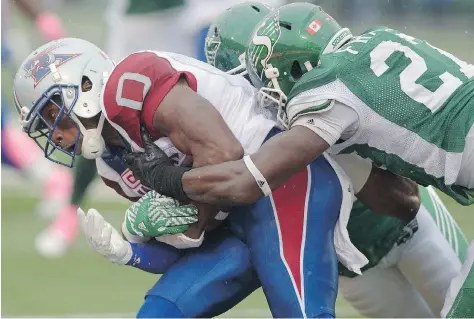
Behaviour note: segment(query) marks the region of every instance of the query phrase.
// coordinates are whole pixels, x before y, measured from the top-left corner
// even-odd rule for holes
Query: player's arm
[[[289,110],[292,115],[290,119],[291,126],[290,130],[276,135],[263,144],[259,151],[250,157],[253,163],[241,161],[221,165],[221,167],[205,167],[198,170],[186,172],[183,176],[183,189],[189,197],[199,201],[209,202],[216,200],[222,204],[227,203],[240,204],[253,202],[262,196],[277,188],[290,177],[305,167],[340,139],[343,132],[358,122],[358,115],[350,108],[342,104],[325,100],[309,103],[293,105]],[[296,112],[292,110],[307,110],[309,105],[315,112],[310,113],[304,111]]]
[[[211,165],[242,158],[244,152],[240,143],[231,131],[220,114],[211,103],[202,97],[190,88],[186,80],[183,77],[169,92],[164,98],[153,117],[153,128],[157,131],[165,133],[179,150],[186,154],[192,155],[193,159],[193,167],[199,167],[207,165]]]
[[[154,139],[165,134],[181,152],[193,156],[193,167],[215,164],[241,158],[243,154],[243,149],[239,142],[232,133],[219,113],[210,102],[200,96],[197,92],[197,81],[192,72],[176,70],[168,59],[151,52],[139,52],[131,55],[121,62],[113,72],[118,75],[109,80],[107,85],[117,90],[106,90],[104,100],[111,104],[108,110],[108,117],[123,127],[130,127],[128,134],[136,136],[141,133],[135,129],[143,124]],[[175,182],[168,177],[167,172],[159,172],[151,165],[147,165],[147,158],[140,159],[140,153],[125,155],[126,162],[135,163],[143,168],[142,173],[132,169],[137,178],[158,192],[164,194],[163,187],[158,181],[175,191],[178,190]],[[198,228],[203,229],[209,219],[212,219],[218,210],[208,205],[195,203],[199,210],[200,215]],[[182,192],[178,194],[171,192],[175,198],[185,201],[190,201]],[[147,155],[151,155],[148,146],[153,144],[142,139]],[[176,167],[174,172],[182,175],[188,168]],[[139,121],[135,118],[137,114],[135,110],[139,110],[140,117]],[[190,234],[191,229],[187,234],[193,238],[200,234]],[[120,93],[120,97],[117,103],[116,92]],[[136,94],[140,89],[144,90],[142,94]]]
[[[251,203],[264,196],[262,184],[257,182],[243,159],[224,162],[219,164],[197,167],[192,169],[179,167],[175,167],[165,153],[152,143],[148,143],[144,154],[133,154],[125,158],[127,164],[137,177],[149,185],[159,193],[168,196],[184,201],[192,200],[222,207]],[[262,180],[269,189],[274,190],[290,177],[305,167],[315,158],[327,149],[328,145],[325,141],[306,128],[302,127],[296,127],[270,139],[251,158],[260,175],[266,177]]]
[[[154,189],[159,193],[179,199],[189,198],[196,201],[222,206],[230,206],[251,203],[268,194],[277,188],[290,177],[305,167],[324,152],[333,143],[338,140],[346,125],[338,122],[339,112],[328,110],[330,120],[321,119],[318,132],[312,127],[307,127],[303,121],[301,125],[297,123],[288,131],[276,135],[263,144],[257,153],[243,159],[230,161],[224,163],[196,168],[188,171],[178,168],[174,168],[164,153],[154,155],[153,165],[155,173],[132,164],[130,168],[137,174],[142,174],[142,178],[154,182]],[[350,123],[355,118],[349,118],[346,122]],[[335,120],[332,120],[334,112],[337,116]],[[327,135],[332,137],[328,140]]]
[[[216,165],[203,167],[191,170],[182,175],[182,187],[187,196],[193,200],[227,206],[252,203],[264,196],[262,189],[257,183],[256,179],[249,170],[243,159],[229,162]],[[302,127],[297,127],[273,137],[262,146],[259,151],[250,157],[254,165],[265,179],[260,180],[265,183],[272,191],[276,189],[290,177],[305,167],[312,161],[324,152],[329,146],[324,140],[306,128]]]
[[[141,52],[130,55],[118,65],[115,72],[120,71],[123,75],[118,79],[112,79],[112,86],[120,87],[121,82],[124,88],[120,90],[125,103],[130,103],[131,107],[123,107],[117,106],[116,110],[111,107],[108,116],[122,127],[130,127],[129,134],[137,136],[143,132],[134,131],[140,124],[144,125],[153,139],[166,135],[181,152],[193,156],[193,167],[216,164],[226,161],[236,160],[243,156],[243,148],[213,105],[197,93],[197,80],[191,72],[176,70],[168,60],[151,52]],[[141,85],[145,98],[138,103],[134,101],[130,102],[128,96],[135,94],[137,86],[125,86],[129,83]],[[115,90],[108,90],[103,100],[116,102]],[[138,109],[140,113],[140,123],[131,123],[136,113],[133,109]],[[128,75],[132,70],[140,76],[135,76],[129,80]],[[175,169],[183,171],[187,169],[179,167]],[[133,156],[128,155],[128,159],[133,161]],[[144,174],[137,173],[139,178]],[[153,188],[160,193],[158,187]],[[146,142],[142,138],[142,145]],[[144,170],[151,170],[150,166]],[[148,183],[151,187],[154,183]],[[180,200],[183,196],[177,196]]]
[[[344,169],[355,184],[355,191],[357,198],[373,211],[379,214],[390,216],[409,221],[415,217],[420,207],[420,198],[417,184],[410,180],[381,169],[369,162],[363,161],[359,156],[340,155],[338,162]],[[183,175],[183,189],[190,198],[201,201],[217,202],[221,204],[242,203],[251,203],[264,195],[256,184],[254,179],[242,161],[224,163],[218,166],[209,166],[187,172]],[[270,188],[278,187],[278,177],[283,180],[304,167],[305,161],[312,161],[311,156],[316,156],[316,144],[309,143],[312,137],[303,127],[295,127],[289,131],[278,135],[270,140],[253,157],[256,167],[262,167],[261,172],[271,182],[277,181],[277,184],[270,184]],[[286,152],[280,152],[281,156],[276,159],[271,158],[271,154],[280,145],[284,145],[289,148],[293,147],[302,151],[304,155],[293,158],[285,156]],[[303,145],[296,145],[291,142],[296,136],[302,137]],[[287,165],[291,170],[287,171],[287,175],[283,176],[279,170],[288,170]],[[301,167],[291,166],[299,161]],[[269,146],[276,146],[275,149],[265,149]],[[320,141],[322,150],[324,142]],[[341,157],[348,157],[342,161]],[[309,145],[314,147],[304,148]],[[277,136],[283,138],[277,140]],[[270,157],[265,157],[268,153]]]
[[[367,181],[361,190],[356,196],[360,200],[370,209],[374,212],[382,215],[386,215],[398,218],[402,220],[409,221],[413,220],[418,212],[420,207],[421,202],[418,185],[414,182],[406,178],[395,175],[388,171],[379,168],[374,165],[371,173]]]
[[[340,165],[351,180],[356,197],[364,203],[371,210],[381,215],[386,215],[399,218],[400,220],[411,221],[416,215],[420,206],[420,196],[417,184],[410,180],[396,175],[392,173],[379,168],[369,160],[352,153],[353,154],[342,154],[334,156],[334,160]]]
[[[194,168],[217,164],[224,162],[241,159],[244,153],[243,148],[222,117],[213,105],[190,88],[186,80],[182,78],[167,94],[153,116],[153,128],[166,134],[177,148],[184,153],[192,155]],[[217,208],[201,202],[192,203],[199,208],[199,221],[184,234],[192,238],[199,238],[202,232],[218,212]]]

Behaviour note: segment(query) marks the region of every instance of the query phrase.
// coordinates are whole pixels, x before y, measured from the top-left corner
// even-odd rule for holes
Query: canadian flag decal
[[[316,19],[315,18],[309,25],[306,30],[310,35],[315,35],[323,25],[323,24],[320,20]]]

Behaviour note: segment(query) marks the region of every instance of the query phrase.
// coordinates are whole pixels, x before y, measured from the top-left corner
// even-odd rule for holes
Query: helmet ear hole
[[[291,68],[290,74],[292,78],[296,81],[297,80],[303,76],[303,71],[299,62],[298,61],[294,61]]]
[[[280,27],[281,27],[290,31],[292,30],[292,28],[291,24],[286,22],[280,21],[279,23]]]
[[[87,76],[83,76],[82,79],[81,84],[81,88],[82,92],[87,92],[91,90],[93,85],[91,81]]]

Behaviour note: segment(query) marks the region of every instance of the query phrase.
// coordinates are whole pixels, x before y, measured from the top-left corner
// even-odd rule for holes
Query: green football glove
[[[175,199],[161,195],[154,191],[150,191],[139,200],[126,210],[125,225],[129,233],[136,236],[145,237],[157,237],[168,234],[173,234],[184,233],[189,227],[189,225],[198,221],[198,209],[192,205],[182,205]]]

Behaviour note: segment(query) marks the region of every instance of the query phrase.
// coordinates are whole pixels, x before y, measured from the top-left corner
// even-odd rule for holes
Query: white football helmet
[[[102,155],[105,146],[101,133],[105,117],[101,112],[101,96],[103,87],[110,73],[114,67],[114,63],[100,48],[85,40],[74,38],[63,38],[43,45],[30,54],[15,75],[13,93],[17,109],[20,114],[20,121],[25,132],[43,149],[46,158],[58,163],[69,167],[73,166],[79,141],[82,133],[82,156],[89,159],[93,159]],[[58,126],[66,123],[75,125],[78,131],[74,145],[62,145],[53,141],[53,133]],[[53,123],[46,121],[41,112],[43,108],[52,103],[58,107],[58,113]],[[79,119],[96,117],[100,115],[97,127],[86,129]],[[82,91],[82,84],[85,79],[91,80],[92,86],[89,91]],[[55,156],[59,153],[64,155]]]

